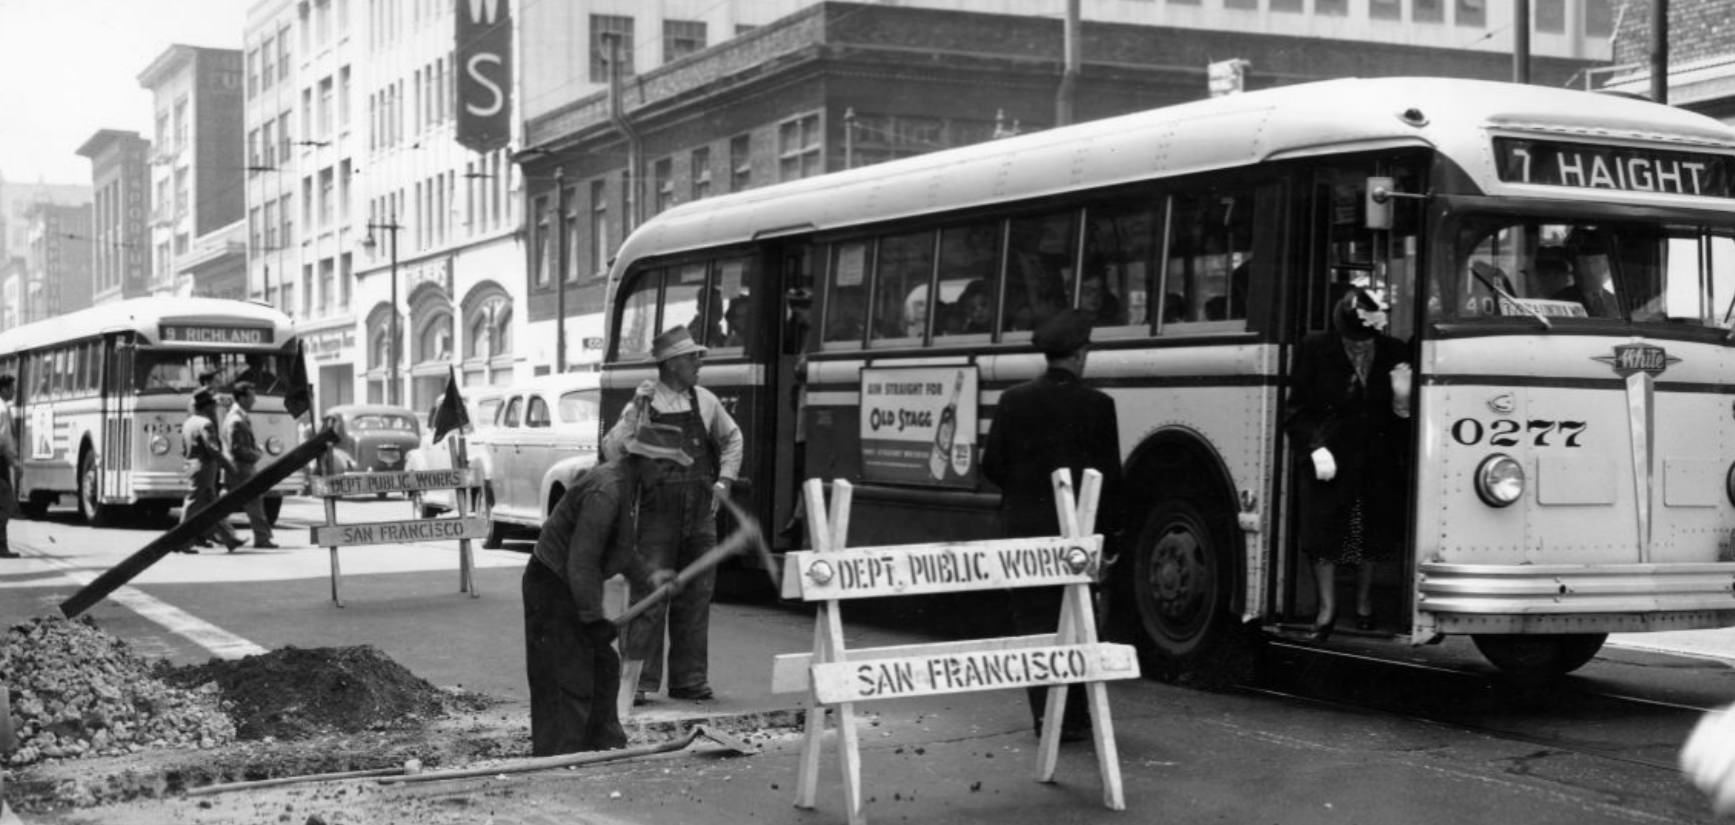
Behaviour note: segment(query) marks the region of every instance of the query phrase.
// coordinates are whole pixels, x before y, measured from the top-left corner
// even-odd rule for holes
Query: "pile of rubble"
[[[100,630],[87,619],[71,620],[48,616],[11,627],[0,638],[0,679],[10,694],[11,726],[19,746],[3,761],[14,769],[43,761],[134,753],[147,748],[212,748],[235,740],[237,728],[225,711],[216,685],[194,688],[172,686],[155,675],[152,661],[134,653],[126,642]]]

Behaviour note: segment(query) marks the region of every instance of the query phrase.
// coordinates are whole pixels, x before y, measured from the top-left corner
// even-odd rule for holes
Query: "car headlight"
[[[282,453],[284,449],[284,442],[279,436],[272,436],[267,438],[264,446],[267,453],[273,455],[277,455]]]
[[[149,443],[150,452],[154,455],[159,456],[166,455],[170,449],[170,444],[167,438],[159,435],[152,437]]]
[[[1494,507],[1506,507],[1518,500],[1524,494],[1525,478],[1522,466],[1518,461],[1505,454],[1494,454],[1483,460],[1476,469],[1476,488],[1479,496],[1485,504]]]

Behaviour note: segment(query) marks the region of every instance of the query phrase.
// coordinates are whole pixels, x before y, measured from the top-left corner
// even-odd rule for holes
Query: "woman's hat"
[[[705,354],[707,348],[697,344],[685,326],[677,326],[653,338],[652,358],[659,363],[667,359],[691,353]]]
[[[666,424],[647,423],[639,426],[633,434],[626,442],[623,449],[628,453],[648,458],[673,461],[684,467],[692,465],[692,459],[681,447],[683,433],[682,428]]]
[[[200,408],[217,404],[214,394],[206,389],[200,389],[194,393],[189,404],[189,411],[196,411]]]

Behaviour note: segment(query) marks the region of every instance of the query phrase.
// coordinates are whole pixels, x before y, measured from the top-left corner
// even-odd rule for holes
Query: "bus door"
[[[761,524],[774,534],[792,521],[805,477],[805,353],[811,339],[814,266],[813,245],[805,239],[786,239],[764,245],[762,259],[766,276],[765,311],[776,313],[761,326],[777,340],[765,350],[767,414],[768,440],[760,442],[773,452],[768,459],[752,462],[763,474],[759,489],[769,492],[759,497]],[[787,540],[797,543],[802,539],[798,530]],[[774,544],[784,537],[771,535],[767,541]]]
[[[1285,367],[1292,372],[1297,345],[1308,334],[1332,331],[1333,304],[1351,287],[1364,287],[1383,297],[1387,308],[1385,333],[1406,345],[1408,364],[1417,364],[1416,297],[1420,201],[1402,201],[1393,214],[1399,218],[1390,227],[1370,228],[1367,211],[1367,187],[1370,176],[1392,177],[1394,192],[1418,193],[1424,190],[1420,162],[1387,156],[1337,160],[1311,170],[1311,189],[1300,211],[1304,216],[1298,244],[1289,259],[1296,276],[1292,281],[1293,333]],[[1373,603],[1376,619],[1409,615],[1410,606],[1411,535],[1415,444],[1412,426],[1394,454],[1380,459],[1401,463],[1404,490],[1399,547],[1366,549],[1387,560],[1374,566]],[[1280,611],[1290,617],[1309,620],[1317,610],[1315,570],[1299,544],[1301,518],[1296,493],[1303,475],[1315,472],[1312,462],[1282,438],[1288,459],[1289,545],[1283,567],[1289,591]],[[1348,628],[1356,608],[1355,571],[1345,568],[1335,576],[1338,625]],[[1380,630],[1395,630],[1395,625],[1382,624]]]
[[[134,439],[137,418],[134,387],[134,367],[135,344],[130,335],[122,333],[107,335],[101,343],[104,367],[100,385],[100,405],[104,431],[98,448],[100,459],[97,493],[99,501],[120,500],[131,501]]]

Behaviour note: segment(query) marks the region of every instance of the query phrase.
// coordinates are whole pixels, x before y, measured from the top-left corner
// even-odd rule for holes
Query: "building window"
[[[1348,0],[1315,0],[1315,13],[1324,16],[1347,16],[1349,12],[1348,5]]]
[[[278,119],[279,147],[279,161],[285,164],[289,162],[291,156],[290,151],[292,143],[291,111],[284,111]]]
[[[1299,13],[1304,11],[1304,0],[1270,0],[1270,11],[1295,12]]]
[[[328,315],[332,312],[336,298],[335,289],[335,277],[334,262],[329,257],[319,261],[319,289],[318,302],[320,315]]]
[[[256,173],[262,164],[260,152],[260,134],[258,129],[247,131],[247,162],[250,168],[249,172]]]
[[[287,80],[290,73],[290,41],[288,25],[280,29],[277,39],[278,55],[277,63],[279,80]]]
[[[334,216],[333,206],[334,186],[334,174],[332,169],[328,167],[319,172],[319,225],[322,229],[330,226]]]
[[[339,130],[347,130],[349,126],[349,118],[351,91],[351,81],[350,67],[345,66],[340,69],[338,77],[337,104],[337,117]]]
[[[1369,18],[1379,20],[1400,20],[1402,15],[1401,0],[1370,0],[1369,11]]]
[[[550,249],[550,230],[548,216],[550,209],[548,196],[535,198],[534,205],[536,221],[532,257],[533,282],[539,286],[548,284],[551,256]]]
[[[607,189],[605,180],[600,179],[590,182],[590,237],[591,249],[590,260],[594,276],[601,277],[607,274],[609,251],[607,240]]]
[[[822,163],[819,114],[814,113],[780,123],[778,142],[779,168],[779,180],[785,181],[798,179],[818,174],[822,171]]]
[[[189,208],[189,171],[183,167],[174,171],[174,214],[177,218],[186,214]]]
[[[1412,22],[1444,22],[1444,11],[1443,0],[1414,0],[1412,11]]]
[[[1485,0],[1456,0],[1455,17],[1456,24],[1460,26],[1481,27],[1486,26],[1486,13]]]
[[[751,134],[742,134],[731,138],[730,145],[731,192],[744,191],[751,186],[752,159],[750,154]]]
[[[1257,10],[1259,6],[1258,0],[1224,0],[1225,8]]]
[[[566,247],[562,275],[565,281],[577,281],[580,264],[580,240],[578,236],[577,208],[575,202],[577,195],[577,185],[563,188],[561,203],[565,204],[565,210],[559,217]]]
[[[710,147],[701,147],[692,151],[690,160],[691,188],[691,200],[700,200],[709,194],[711,178]]]
[[[253,99],[259,92],[259,74],[258,69],[259,51],[255,49],[247,51],[246,58],[247,91],[246,95],[248,99]]]
[[[663,24],[663,62],[668,63],[702,50],[707,46],[707,34],[706,23],[699,21],[665,20]]]
[[[269,90],[276,79],[276,65],[274,55],[276,46],[274,40],[268,37],[262,41],[260,53],[260,65],[261,75],[259,85],[260,91]]]
[[[189,137],[189,126],[188,113],[189,103],[187,98],[183,96],[174,102],[174,151],[179,151],[187,145]]]
[[[673,164],[672,158],[666,157],[654,161],[652,175],[654,191],[653,214],[662,212],[674,204]]]
[[[1534,19],[1533,24],[1535,31],[1549,33],[1565,33],[1565,0],[1535,0],[1533,7]]]
[[[318,122],[319,134],[321,138],[329,138],[333,126],[332,111],[334,95],[333,79],[329,76],[319,81]]]
[[[281,222],[280,242],[282,247],[287,247],[293,244],[292,194],[284,194],[280,200],[281,205],[279,211]]]
[[[634,60],[633,51],[634,43],[633,30],[634,20],[630,17],[606,15],[590,15],[591,42],[590,81],[594,83],[606,83],[609,79],[609,61],[616,41],[621,63],[619,70],[621,78],[633,75]]]

